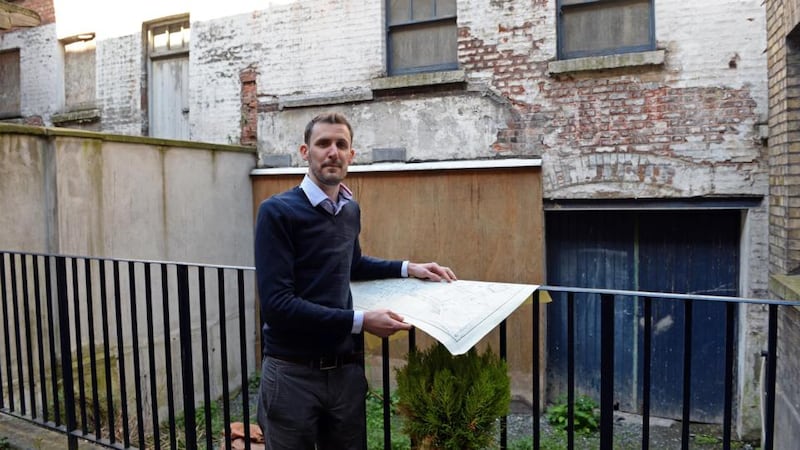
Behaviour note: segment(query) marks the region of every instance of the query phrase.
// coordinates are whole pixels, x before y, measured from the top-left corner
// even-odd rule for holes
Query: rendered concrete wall
[[[246,148],[5,125],[0,126],[0,249],[87,256],[245,266],[252,267],[252,191],[249,174],[255,164],[255,154]],[[228,354],[232,358],[243,350],[248,358],[248,373],[255,369],[255,350],[239,348],[240,318],[254,318],[253,272],[245,272],[245,312],[239,314],[236,273],[225,272],[226,310],[218,309],[217,271],[206,273],[208,316],[205,324],[200,320],[196,270],[190,268],[192,335],[196,354],[208,356],[211,361],[212,396],[221,396],[220,322],[226,322]],[[168,268],[169,323],[165,325],[160,271],[153,265],[151,290],[156,369],[164,372],[167,363],[165,343],[170,342],[174,380],[180,380],[178,307],[174,268]],[[131,309],[127,263],[121,266],[122,323],[109,316],[107,323],[112,330],[121,323],[126,344],[124,349],[117,351],[115,338],[110,342],[114,359],[124,354],[127,368],[132,369],[133,352],[138,352],[143,362],[148,357],[144,275],[145,265],[134,265],[137,278],[138,345],[132,344]],[[89,316],[81,315],[82,350],[85,358],[102,348],[100,291],[98,262],[92,262],[95,348],[89,348]],[[227,367],[232,389],[241,381],[241,368],[236,361]],[[209,329],[210,350],[205,355],[200,349],[200,327]],[[257,333],[254,321],[245,320],[245,332],[251,345],[255,345]],[[143,398],[149,401],[150,377],[142,375]],[[166,385],[161,378],[156,384],[159,398],[166,398]],[[194,361],[194,373],[201,378],[203,364],[198,356]],[[85,314],[87,302],[85,290],[79,290],[77,295]],[[197,399],[202,400],[202,383],[196,383]],[[78,264],[78,280],[83,280],[85,268]],[[107,267],[107,285],[112,286],[111,272]],[[58,324],[62,321],[52,317],[47,323]],[[129,372],[128,383],[138,380]],[[72,280],[72,267],[68,267],[68,280]],[[133,396],[132,383],[127,392]],[[74,324],[75,316],[66,319]],[[175,396],[178,405],[183,398]]]

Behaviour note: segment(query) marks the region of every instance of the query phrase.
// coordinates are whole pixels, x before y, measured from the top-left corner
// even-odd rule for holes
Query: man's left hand
[[[421,279],[426,279],[438,282],[443,280],[449,282],[456,281],[457,278],[452,270],[448,267],[442,266],[435,262],[425,263],[415,263],[409,262],[408,267],[408,273],[409,277],[413,277]]]

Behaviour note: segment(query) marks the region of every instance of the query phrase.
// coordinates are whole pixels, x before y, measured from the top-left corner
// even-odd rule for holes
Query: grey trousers
[[[349,364],[333,370],[321,370],[265,356],[262,363],[262,372],[260,386],[260,400],[258,406],[258,421],[264,434],[267,450],[364,450],[365,440],[365,403],[367,384],[363,367],[358,364]]]

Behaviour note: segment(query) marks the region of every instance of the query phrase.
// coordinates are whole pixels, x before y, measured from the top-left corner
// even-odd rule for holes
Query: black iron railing
[[[65,434],[68,448],[75,449],[79,438],[111,448],[213,448],[222,435],[226,448],[231,448],[229,425],[234,418],[247,424],[256,420],[247,378],[259,371],[254,348],[258,338],[254,317],[254,272],[253,268],[8,252],[0,252],[0,319],[5,325],[0,336],[0,412]],[[723,448],[731,448],[735,334],[737,325],[737,304],[766,304],[768,319],[764,392],[764,450],[773,448],[778,307],[797,304],[775,300],[544,286],[534,294],[532,313],[532,336],[541,336],[539,292],[547,290],[556,302],[567,302],[567,448],[575,448],[574,408],[576,393],[575,356],[575,304],[584,301],[600,301],[600,449],[612,449],[614,437],[614,320],[619,303],[633,299],[643,302],[643,326],[641,410],[643,418],[641,448],[650,447],[652,307],[654,300],[682,302],[684,312],[681,447],[689,449],[692,346],[692,313],[696,302],[718,302],[725,305],[725,352],[723,373],[708,376],[724,376]],[[384,402],[384,448],[391,449],[390,342],[382,340],[382,387]],[[535,341],[515,344],[530,345],[532,374],[540,374],[541,345]],[[531,419],[533,448],[538,450],[542,437],[537,406]],[[223,432],[212,436],[212,409],[222,408]],[[543,404],[539,376],[532,376],[532,405]],[[508,351],[505,322],[499,326],[499,354],[505,359]],[[507,448],[506,419],[500,422],[500,447]],[[416,334],[408,333],[408,349],[416,349]],[[245,427],[245,448],[250,449],[249,427]]]
[[[112,448],[178,448],[178,439],[188,448],[213,448],[212,415],[217,397],[221,398],[226,448],[231,448],[231,393],[238,390],[237,417],[246,424],[255,418],[248,390],[248,374],[254,371],[256,333],[253,322],[253,268],[4,252],[0,252],[0,320],[4,322],[0,363],[0,412],[67,434],[67,448],[75,449],[79,438]],[[245,427],[246,448],[250,447],[249,428]]]

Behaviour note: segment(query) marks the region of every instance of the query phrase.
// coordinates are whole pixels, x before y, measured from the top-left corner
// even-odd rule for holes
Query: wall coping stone
[[[443,170],[488,169],[533,168],[541,167],[543,161],[539,158],[524,159],[520,158],[509,158],[507,159],[463,160],[441,161],[394,163],[383,163],[352,165],[348,168],[348,173],[393,172]],[[257,168],[251,171],[251,176],[288,175],[299,175],[304,174],[308,171],[307,167],[281,167],[279,168]]]
[[[72,137],[112,142],[134,143],[157,146],[235,152],[256,154],[258,149],[247,146],[180,140],[116,134],[89,131],[76,129],[45,127],[0,123],[0,134],[21,134],[51,137]]]

